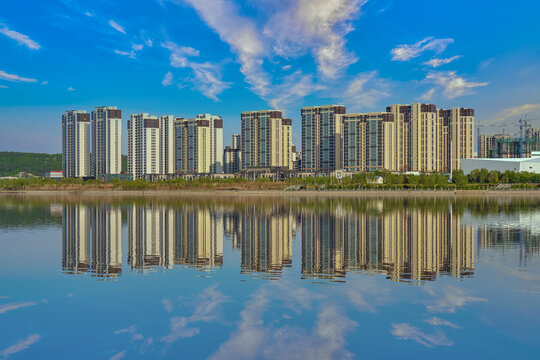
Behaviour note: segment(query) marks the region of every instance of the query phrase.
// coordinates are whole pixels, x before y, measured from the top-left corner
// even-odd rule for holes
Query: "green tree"
[[[488,173],[488,182],[491,184],[495,184],[499,183],[499,174],[501,174],[497,171],[493,170]]]

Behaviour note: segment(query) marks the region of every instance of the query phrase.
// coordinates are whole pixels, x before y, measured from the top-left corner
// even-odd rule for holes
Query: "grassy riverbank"
[[[190,180],[178,179],[151,182],[141,179],[131,181],[115,180],[108,182],[102,182],[98,180],[88,180],[65,178],[59,181],[45,178],[0,180],[0,191],[63,191],[164,191],[177,190],[200,191],[224,190],[251,191],[308,190],[312,191],[335,190],[446,190],[540,190],[540,174],[506,172],[502,174],[497,172],[489,172],[482,170],[475,170],[468,177],[459,171],[453,172],[453,180],[449,182],[449,177],[441,174],[412,175],[396,174],[381,172],[358,174],[338,180],[334,177],[319,177],[293,178],[282,181],[275,181],[267,179],[259,179],[252,181],[241,178],[220,179],[200,178]],[[377,177],[381,177],[384,183],[380,184],[374,182]]]

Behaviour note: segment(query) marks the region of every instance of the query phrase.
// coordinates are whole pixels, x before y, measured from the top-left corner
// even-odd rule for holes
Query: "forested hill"
[[[37,176],[44,176],[47,171],[62,171],[62,154],[31,153],[11,152],[5,152],[0,152],[0,177],[7,176],[15,176],[20,172],[27,172]],[[122,155],[122,170],[126,172],[127,166],[127,156]]]
[[[0,152],[0,176],[15,176],[20,172],[27,172],[37,176],[44,176],[47,171],[62,171],[62,154],[31,153],[13,152],[4,152]]]

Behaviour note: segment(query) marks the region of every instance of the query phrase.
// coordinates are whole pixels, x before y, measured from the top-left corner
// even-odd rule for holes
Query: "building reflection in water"
[[[76,205],[64,205],[62,222],[63,230],[63,252],[62,265],[65,272],[73,274],[82,273],[91,273],[95,276],[102,277],[115,277],[121,275],[122,267],[121,224],[121,210],[108,205],[90,206],[80,204]]]
[[[404,280],[419,281],[433,280],[439,275],[450,275],[456,277],[471,276],[474,270],[474,235],[472,227],[461,226],[459,216],[452,216],[451,211],[433,212],[421,209],[397,210],[387,213],[374,214],[370,213],[342,213],[339,209],[330,213],[305,212],[302,217],[302,277],[308,279],[329,279],[333,281],[343,281],[347,271],[368,271],[385,273],[389,279],[400,281]]]
[[[144,269],[154,267],[170,268],[176,265],[186,265],[205,268],[220,267],[223,263],[223,228],[222,217],[220,213],[210,209],[201,209],[194,207],[173,208],[154,204],[147,205],[133,205],[128,214],[128,237],[129,249],[128,262],[132,269]]]
[[[428,207],[387,206],[381,201],[369,201],[364,209],[343,208],[339,202],[320,210],[320,206],[292,208],[279,203],[230,207],[225,204],[186,204],[171,206],[154,203],[136,203],[124,208],[127,213],[128,254],[126,260],[132,270],[141,271],[185,265],[203,269],[220,268],[223,264],[223,248],[224,234],[232,239],[232,248],[241,252],[241,273],[273,280],[280,278],[284,269],[292,265],[292,245],[298,228],[301,228],[301,278],[314,280],[344,281],[347,273],[353,271],[384,273],[390,280],[418,282],[432,280],[441,275],[457,277],[471,276],[474,271],[474,234],[472,226],[463,225],[461,215],[453,215],[451,208],[433,210]],[[121,210],[110,205],[77,205],[63,206],[63,269],[69,273],[91,273],[97,276],[117,277],[122,270],[121,235]],[[479,230],[479,245],[492,241],[494,235]]]
[[[505,218],[499,218],[495,217],[485,223],[479,225],[477,231],[477,240],[479,250],[492,249],[498,250],[502,253],[512,249],[517,250],[518,261],[520,266],[525,266],[534,257],[540,255],[540,213],[536,213],[530,214],[526,213],[516,214],[513,218],[509,216]]]

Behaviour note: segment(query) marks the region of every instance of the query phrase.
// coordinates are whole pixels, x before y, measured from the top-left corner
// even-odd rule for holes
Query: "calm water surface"
[[[0,359],[31,359],[254,359],[443,358],[540,359],[540,199],[374,199],[246,198],[111,199],[52,197],[5,197],[0,197]]]

